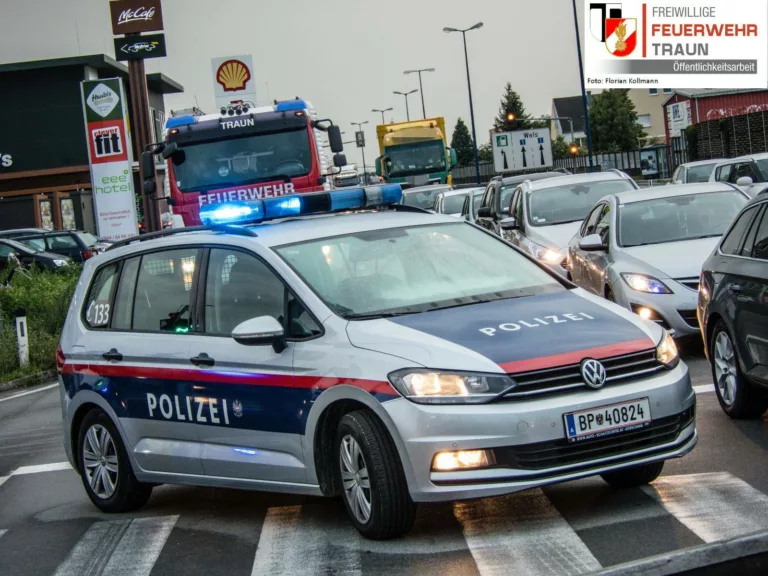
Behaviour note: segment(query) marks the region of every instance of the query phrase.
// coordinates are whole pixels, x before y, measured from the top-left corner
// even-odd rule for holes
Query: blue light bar
[[[166,129],[194,124],[198,121],[194,116],[190,115],[184,115],[186,116],[172,117],[168,118],[166,122]]]
[[[303,110],[307,108],[306,102],[302,100],[290,100],[286,101],[282,101],[277,103],[276,107],[276,111],[282,111]]]
[[[402,200],[402,191],[399,184],[385,185],[325,192],[297,194],[286,196],[241,202],[232,202],[205,205],[200,208],[200,218],[203,224],[253,224],[268,220],[359,209],[369,207],[396,204]]]

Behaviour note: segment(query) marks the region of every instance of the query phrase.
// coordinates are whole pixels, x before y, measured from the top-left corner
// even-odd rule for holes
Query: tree
[[[457,161],[459,166],[468,166],[473,164],[474,158],[473,143],[467,126],[461,118],[458,119],[454,129],[451,140],[451,147],[456,151]]]
[[[507,82],[501,101],[498,115],[494,120],[494,129],[505,132],[533,128],[542,127],[547,124],[533,120],[526,111],[519,94],[512,89],[511,83]],[[515,119],[511,122],[507,122],[507,111],[512,111],[515,115]]]
[[[493,152],[491,143],[488,142],[478,147],[479,162],[484,163],[490,163],[494,162]]]
[[[563,135],[559,135],[556,139],[552,141],[552,150],[553,158],[556,159],[566,158],[570,156],[570,149],[569,145],[564,139]]]
[[[593,96],[589,111],[593,148],[595,152],[604,153],[635,150],[642,146],[645,139],[645,131],[638,121],[638,116],[633,102],[629,99],[627,89],[609,89]]]

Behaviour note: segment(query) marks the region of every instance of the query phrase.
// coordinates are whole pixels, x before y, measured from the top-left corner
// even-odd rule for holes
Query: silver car
[[[402,204],[432,211],[434,208],[435,201],[438,194],[443,192],[450,191],[452,187],[446,184],[433,184],[431,185],[421,186],[410,188],[403,190]]]
[[[448,190],[438,193],[435,199],[433,210],[437,213],[456,217],[460,217],[465,200],[468,196],[469,190],[465,188],[461,189]]]
[[[709,181],[711,175],[716,165],[724,159],[711,159],[689,162],[685,163],[678,166],[672,176],[671,181],[672,184],[699,183]]]
[[[527,180],[519,184],[510,196],[510,216],[500,221],[501,236],[564,276],[566,272],[564,264],[568,242],[578,230],[581,222],[595,202],[607,194],[637,190],[637,186],[631,178],[622,172],[615,170],[601,173],[570,175],[533,181]]]
[[[737,186],[752,198],[768,187],[768,153],[759,153],[723,160],[717,163],[712,172],[709,179],[710,182],[727,182]]]
[[[749,198],[746,194],[733,185],[721,183],[703,183],[661,187],[607,196],[598,202],[581,225],[579,232],[569,243],[567,263],[568,275],[576,284],[592,293],[603,296],[668,329],[673,336],[685,336],[699,334],[699,327],[696,313],[699,277],[703,264],[732,220]]]

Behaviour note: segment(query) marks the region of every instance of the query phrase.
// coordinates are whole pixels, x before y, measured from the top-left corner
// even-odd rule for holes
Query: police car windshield
[[[561,224],[583,220],[597,201],[606,195],[635,189],[630,181],[625,179],[615,179],[617,180],[589,181],[535,190],[529,196],[529,221],[532,226],[545,226]]]
[[[184,192],[196,192],[202,189],[214,189],[218,187],[244,185],[260,181],[277,180],[287,177],[297,177],[306,175],[310,171],[312,164],[308,133],[304,128],[280,133],[262,134],[212,142],[193,143],[183,146],[184,161],[174,167],[176,180],[180,189]]]
[[[498,239],[462,222],[375,230],[287,245],[274,249],[335,312],[347,319],[363,319],[402,314],[408,314],[562,290],[566,289],[551,276]]]

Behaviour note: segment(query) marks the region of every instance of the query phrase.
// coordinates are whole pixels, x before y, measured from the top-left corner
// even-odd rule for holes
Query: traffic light
[[[578,154],[579,150],[578,146],[574,144],[572,144],[569,149],[570,153],[574,156]]]
[[[507,108],[506,113],[506,121],[509,123],[513,122],[516,118],[516,116],[513,110]]]

